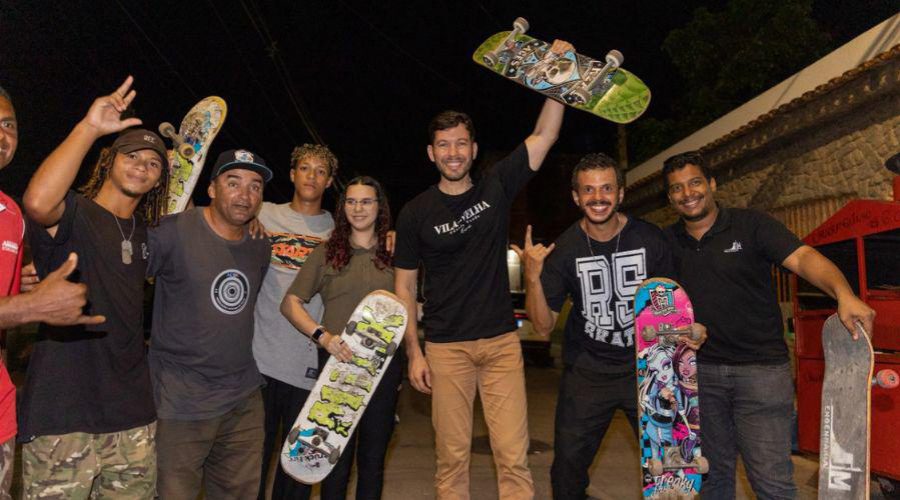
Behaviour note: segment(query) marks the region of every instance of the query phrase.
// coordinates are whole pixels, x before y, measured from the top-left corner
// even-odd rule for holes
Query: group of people
[[[431,397],[436,457],[435,495],[443,499],[470,498],[469,470],[474,396],[481,395],[502,499],[533,499],[534,485],[527,458],[529,439],[523,358],[512,312],[506,257],[511,204],[541,166],[559,134],[565,106],[548,98],[526,140],[474,182],[470,171],[478,152],[473,121],[463,112],[443,111],[430,122],[427,152],[441,179],[401,209],[393,242],[390,208],[382,186],[372,177],[355,177],[340,194],[334,215],[322,209],[322,196],[337,174],[338,160],[325,145],[300,145],[291,156],[292,201],[282,204],[263,202],[263,189],[274,173],[262,156],[247,150],[226,151],[213,163],[208,191],[211,205],[164,217],[168,172],[165,145],[136,118],[121,118],[135,96],[130,76],[116,91],[95,101],[84,118],[38,168],[23,199],[38,284],[19,294],[24,222],[16,202],[0,192],[2,248],[0,328],[41,321],[15,421],[15,391],[5,369],[0,370],[0,470],[3,494],[9,495],[15,435],[22,444],[25,498],[196,498],[202,488],[209,498],[266,498],[270,460],[280,447],[277,435],[291,427],[329,354],[345,361],[353,354],[339,336],[357,302],[374,289],[394,290],[415,319],[418,295],[423,296],[424,351],[413,320],[404,337],[409,383]],[[836,299],[842,320],[851,330],[857,322],[870,330],[875,312],[856,297],[838,268],[770,217],[757,211],[724,207],[715,202],[716,184],[700,154],[690,152],[666,160],[662,174],[670,201],[682,220],[665,230],[618,211],[625,195],[624,173],[612,158],[598,153],[585,156],[573,169],[572,198],[584,215],[549,246],[532,243],[530,230],[519,253],[525,266],[527,311],[539,333],[550,333],[567,298],[574,304],[566,322],[551,479],[554,499],[586,498],[589,468],[615,410],[622,409],[636,427],[633,296],[641,281],[654,275],[678,278],[693,299],[700,337],[678,341],[697,350],[704,453],[711,465],[703,497],[733,498],[735,459],[741,453],[754,491],[763,498],[793,498],[790,438],[793,385],[769,268],[774,263],[797,273]],[[395,360],[389,367],[347,449],[321,488],[322,498],[344,498],[355,458],[358,498],[380,498],[403,366]],[[11,97],[0,90],[0,168],[9,164],[19,140]],[[90,148],[100,137],[121,133],[99,158],[87,183],[77,193],[71,187]],[[308,498],[312,490],[276,468],[271,498]],[[146,278],[156,281],[149,350],[143,336],[142,305]],[[254,218],[265,228],[265,238],[250,234]],[[552,50],[561,52],[572,46],[557,40]],[[424,289],[417,291],[418,272],[424,272]]]

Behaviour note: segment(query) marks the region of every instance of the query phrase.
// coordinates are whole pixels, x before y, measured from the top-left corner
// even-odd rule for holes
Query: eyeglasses
[[[377,203],[377,200],[372,198],[358,199],[349,198],[345,200],[346,206],[351,207],[356,207],[358,204],[365,208],[368,208],[372,206]]]

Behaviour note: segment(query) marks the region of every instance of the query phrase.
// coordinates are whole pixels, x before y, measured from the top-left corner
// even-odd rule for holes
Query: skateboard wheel
[[[657,459],[649,459],[647,463],[648,469],[652,476],[660,476],[663,472],[663,465],[661,461]]]
[[[354,333],[356,330],[357,322],[353,321],[349,321],[345,329],[346,332],[350,333]]]
[[[689,336],[691,340],[695,341],[700,340],[701,336],[702,336],[700,331],[696,330],[692,328],[691,327]]]
[[[293,445],[297,440],[298,439],[300,430],[299,427],[294,427],[296,428],[291,429],[288,435],[288,442]]]
[[[386,354],[389,356],[393,356],[396,352],[397,348],[397,344],[392,342],[386,345]]]
[[[655,328],[651,326],[647,326],[642,329],[641,334],[642,338],[649,343],[657,338],[657,332]]]
[[[329,452],[328,456],[328,460],[329,464],[333,465],[337,463],[339,459],[340,455],[340,451],[338,449],[334,449]]]
[[[189,144],[183,143],[178,146],[178,153],[183,157],[187,159],[193,157],[195,152],[194,147]]]
[[[611,65],[615,67],[620,67],[624,61],[624,55],[619,51],[614,49],[608,52],[606,56],[606,62]]]
[[[589,101],[591,97],[591,93],[585,89],[581,88],[577,88],[572,90],[569,95],[574,97],[573,102],[576,104],[585,104]]]
[[[483,55],[483,62],[490,67],[494,67],[499,61],[498,56],[492,52],[489,52]]]
[[[900,384],[900,378],[895,370],[888,369],[884,369],[877,372],[874,378],[874,383],[882,388],[891,389],[898,387]]]
[[[704,474],[708,473],[709,469],[709,463],[706,458],[702,456],[698,456],[695,460],[696,465],[697,469],[700,474]]]
[[[514,20],[513,25],[514,28],[522,33],[528,32],[530,26],[527,20],[521,17],[518,17]]]

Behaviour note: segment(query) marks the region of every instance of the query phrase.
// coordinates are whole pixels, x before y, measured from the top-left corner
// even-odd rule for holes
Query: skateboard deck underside
[[[694,321],[692,305],[683,289],[673,280],[652,278],[643,282],[635,294],[635,333],[637,356],[638,405],[642,476],[642,493],[644,498],[692,498],[699,492],[702,480],[700,472],[694,467],[666,470],[660,474],[654,473],[651,462],[655,460],[662,464],[693,463],[702,457],[700,443],[699,389],[696,378],[696,352],[685,346],[678,347],[675,336],[658,336],[652,340],[645,339],[642,333],[649,326],[657,332],[688,329]]]
[[[560,102],[617,123],[628,123],[638,118],[649,106],[651,95],[646,85],[638,77],[620,67],[599,80],[590,88],[585,88],[584,82],[591,80],[605,65],[605,61],[595,59],[570,51],[557,58],[549,53],[550,44],[523,34],[515,36],[513,42],[500,47],[511,32],[506,31],[493,35],[477,48],[472,58],[475,62],[498,74]],[[491,65],[483,59],[488,52],[498,53],[498,63]],[[588,97],[583,103],[578,101],[577,88],[588,91]]]
[[[874,365],[874,355],[871,343],[867,335],[861,332],[859,340],[854,341],[836,314],[828,318],[823,327],[822,338],[825,362],[825,372],[822,389],[819,484],[818,499],[869,499],[869,452],[872,378]]]
[[[284,471],[297,480],[310,485],[319,482],[329,474],[352,434],[402,340],[407,321],[406,309],[397,297],[387,291],[379,290],[368,294],[355,309],[341,337],[354,353],[354,358],[349,362],[340,362],[332,356],[319,373],[319,377],[289,433],[283,445],[280,461]]]
[[[173,214],[183,211],[186,207],[201,173],[209,148],[222,126],[227,114],[227,106],[224,100],[214,95],[203,99],[190,110],[181,123],[179,130],[179,134],[187,144],[191,145],[194,151],[193,156],[185,157],[176,151],[169,151],[170,172],[167,209],[167,214]]]

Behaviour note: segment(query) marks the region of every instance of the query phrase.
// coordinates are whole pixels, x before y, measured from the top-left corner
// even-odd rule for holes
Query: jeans
[[[710,472],[703,485],[703,499],[731,499],[735,497],[735,473],[737,454],[741,455],[751,486],[759,499],[788,499],[796,497],[796,487],[793,482],[793,464],[791,460],[791,418],[793,409],[794,389],[789,362],[778,365],[725,365],[699,364],[698,369],[700,400],[702,453],[709,460]]]
[[[267,384],[262,390],[264,410],[265,414],[264,423],[263,457],[258,495],[258,500],[265,500],[267,476],[273,452],[280,457],[283,441],[276,442],[280,428],[285,429],[284,435],[291,429],[310,392],[306,390],[264,375]],[[286,474],[280,464],[280,460],[276,467],[272,491],[272,500],[290,499],[301,500],[310,498],[312,487],[303,483],[298,482]]]
[[[584,499],[589,482],[589,468],[617,409],[623,409],[637,437],[636,377],[634,369],[628,365],[623,371],[612,373],[600,373],[568,365],[562,375],[556,411],[554,447],[554,457],[551,469],[551,482],[554,499]]]

